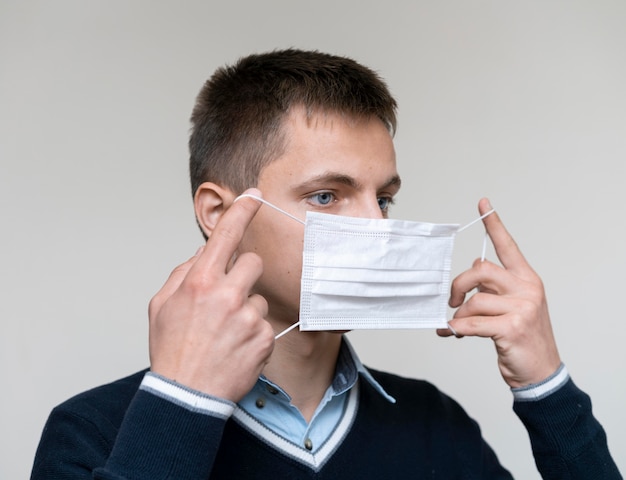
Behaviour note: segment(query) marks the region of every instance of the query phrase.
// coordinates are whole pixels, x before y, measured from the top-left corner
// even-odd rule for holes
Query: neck
[[[337,333],[321,332],[302,332],[294,330],[277,340],[270,361],[262,373],[270,380],[279,385],[290,395],[292,404],[298,408],[308,423],[311,419],[326,391],[332,382],[341,341],[341,335]]]

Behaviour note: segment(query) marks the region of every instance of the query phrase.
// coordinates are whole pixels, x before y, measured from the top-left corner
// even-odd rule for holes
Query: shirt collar
[[[360,375],[384,398],[391,403],[396,403],[395,398],[388,394],[384,389],[374,378],[362,363],[348,339],[343,335],[335,370],[333,381],[329,389],[332,396],[338,396],[352,389],[356,383],[359,376]],[[273,382],[263,375],[260,375],[259,380],[270,388],[282,393],[290,400],[289,395],[278,385]]]
[[[333,386],[336,391],[341,387],[344,391],[353,387],[356,382],[357,375],[359,374],[382,396],[391,403],[396,403],[395,398],[388,394],[380,384],[376,381],[367,368],[363,365],[351,344],[345,336],[343,336],[336,369],[335,378],[333,382]]]

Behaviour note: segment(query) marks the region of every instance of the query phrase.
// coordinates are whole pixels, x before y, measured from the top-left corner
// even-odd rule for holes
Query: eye
[[[390,197],[378,197],[377,199],[379,207],[381,211],[386,212],[393,203],[393,199]]]
[[[330,192],[319,192],[310,196],[309,199],[312,203],[321,206],[327,206],[335,200],[335,195]]]

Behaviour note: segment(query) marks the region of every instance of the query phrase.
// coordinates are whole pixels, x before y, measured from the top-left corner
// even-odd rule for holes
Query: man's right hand
[[[242,198],[231,206],[221,217],[205,246],[193,257],[175,269],[159,292],[152,298],[149,308],[150,333],[149,340],[151,371],[198,391],[235,402],[239,401],[253,386],[272,353],[274,345],[274,331],[266,320],[268,305],[264,298],[250,292],[263,270],[262,259],[254,253],[242,253],[233,263],[232,259],[245,231],[262,203],[250,198]],[[246,192],[260,197],[259,190],[251,189]]]

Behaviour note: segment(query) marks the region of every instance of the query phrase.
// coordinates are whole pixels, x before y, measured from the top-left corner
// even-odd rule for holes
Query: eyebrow
[[[361,183],[351,176],[336,172],[328,171],[307,180],[296,187],[297,189],[310,188],[315,188],[318,184],[337,183],[345,185],[352,188],[357,189],[361,187]],[[401,179],[399,175],[392,175],[382,186],[377,189],[381,190],[393,186],[399,189],[401,185]]]
[[[398,190],[401,186],[401,179],[399,175],[393,175],[384,185],[383,183],[382,189],[384,189],[393,186],[398,188]]]

